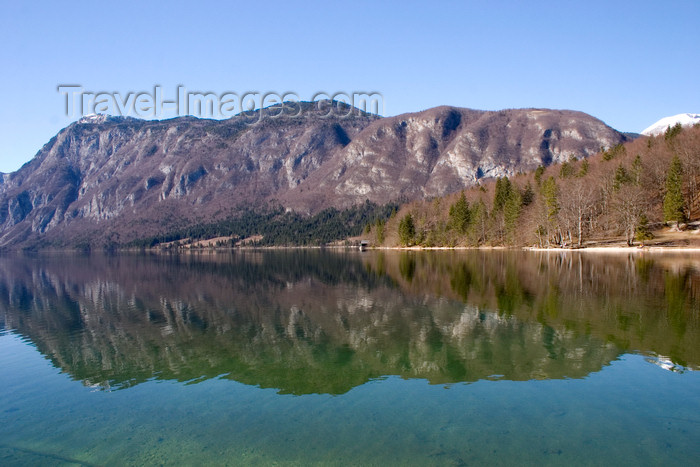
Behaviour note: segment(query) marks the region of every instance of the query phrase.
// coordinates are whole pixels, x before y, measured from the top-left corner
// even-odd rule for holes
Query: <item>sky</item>
[[[165,100],[175,99],[180,85],[189,92],[252,94],[255,103],[263,93],[292,93],[300,100],[311,100],[316,93],[379,93],[382,105],[379,113],[388,116],[445,105],[487,110],[530,107],[579,110],[591,114],[619,131],[638,132],[665,116],[681,113],[700,113],[700,40],[697,35],[700,1],[510,1],[292,2],[144,2],[21,2],[0,0],[0,172],[12,172],[31,159],[57,132],[79,118],[83,109],[71,106],[72,115],[66,115],[67,92],[59,92],[59,85],[78,85],[81,92],[123,97],[143,93],[154,95],[156,85]]]

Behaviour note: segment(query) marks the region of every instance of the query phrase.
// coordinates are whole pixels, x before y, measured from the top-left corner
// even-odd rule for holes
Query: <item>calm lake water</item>
[[[351,252],[299,250],[290,251],[245,251],[172,255],[63,255],[0,257],[0,465],[296,465],[699,465],[700,459],[700,337],[700,256],[687,253],[630,255],[622,254],[508,252]]]

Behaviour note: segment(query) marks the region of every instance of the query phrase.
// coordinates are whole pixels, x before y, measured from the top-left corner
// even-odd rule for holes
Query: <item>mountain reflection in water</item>
[[[390,375],[425,379],[436,385],[497,378],[515,380],[581,378],[599,370],[625,352],[639,352],[678,372],[700,366],[699,319],[700,257],[657,255],[638,256],[496,251],[441,252],[343,252],[319,250],[270,250],[262,251],[208,252],[178,255],[60,255],[0,257],[0,332],[13,332],[31,341],[54,365],[86,385],[119,390],[154,378],[190,382],[219,377],[291,394],[325,393],[341,394],[372,379]]]

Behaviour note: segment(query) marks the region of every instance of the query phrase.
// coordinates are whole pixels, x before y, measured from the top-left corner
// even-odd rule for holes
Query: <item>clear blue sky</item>
[[[86,91],[146,92],[158,84],[173,95],[177,85],[214,92],[293,91],[304,100],[317,91],[378,91],[384,96],[384,115],[395,115],[445,104],[480,109],[535,107],[582,110],[623,131],[639,131],[662,117],[685,112],[700,113],[700,40],[698,36],[700,1],[616,1],[368,2],[162,2],[58,2],[30,3],[0,0],[0,100],[0,171],[10,172],[29,160],[59,130],[76,119],[64,116],[64,98],[55,88],[60,84],[81,84]]]

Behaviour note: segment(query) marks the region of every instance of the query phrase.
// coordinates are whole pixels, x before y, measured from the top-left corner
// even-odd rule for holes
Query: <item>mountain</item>
[[[700,123],[700,114],[683,113],[685,114],[680,114],[663,118],[653,124],[640,133],[647,136],[655,136],[663,133],[670,127],[674,126],[679,123],[684,127],[689,127]]]
[[[538,166],[567,161],[572,157],[582,158],[597,153],[602,146],[610,147],[629,139],[588,114],[566,110],[518,109],[495,111],[483,111],[443,106],[416,113],[405,114],[374,121],[305,181],[306,186],[313,187],[316,191],[296,192],[289,202],[296,209],[313,211],[322,207],[314,192],[320,190],[334,205],[347,206],[368,199],[381,203],[396,199],[398,195],[410,200],[444,195],[478,183],[480,179],[513,175],[519,172],[533,170]]]
[[[185,117],[159,121],[103,116],[86,117],[62,130],[43,147],[34,158],[16,172],[0,176],[0,247],[57,246],[120,244],[190,225],[234,216],[243,209],[277,205],[308,215],[331,206],[341,208],[369,200],[379,204],[398,199],[410,200],[447,194],[478,183],[483,178],[509,175],[577,157],[585,157],[628,138],[588,114],[566,110],[518,109],[493,112],[443,107],[383,119],[340,103],[296,103],[291,112],[286,103],[220,121]]]

